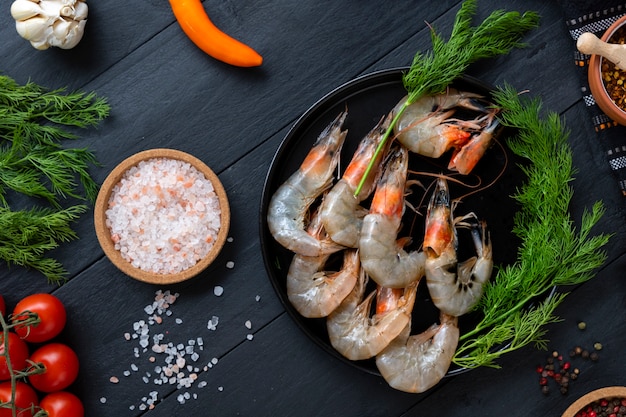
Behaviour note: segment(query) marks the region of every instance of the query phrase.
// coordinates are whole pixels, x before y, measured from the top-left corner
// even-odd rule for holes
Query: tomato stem
[[[13,369],[10,358],[9,351],[9,330],[11,326],[7,324],[2,314],[0,314],[0,323],[2,326],[4,353],[7,369],[9,373],[10,377],[11,389],[11,397],[10,404],[11,412],[13,417],[17,417],[17,411],[15,406],[16,388],[17,377],[14,374]],[[4,403],[2,407],[5,407]]]

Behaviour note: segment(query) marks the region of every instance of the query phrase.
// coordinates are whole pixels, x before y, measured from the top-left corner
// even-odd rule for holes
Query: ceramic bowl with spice
[[[103,183],[97,198],[94,210],[94,223],[98,240],[106,256],[124,273],[138,280],[155,284],[169,284],[192,278],[208,267],[215,259],[225,243],[230,223],[229,203],[223,186],[214,172],[198,158],[181,151],[170,149],[153,149],[137,153],[123,161],[111,171]]]
[[[620,386],[612,386],[598,389],[588,393],[583,396],[570,405],[562,415],[564,417],[617,416],[626,416],[626,387]]]
[[[588,72],[588,80],[592,94],[597,104],[604,113],[616,122],[622,125],[626,125],[626,71],[620,69],[612,62],[598,54],[592,54],[590,58]],[[626,44],[626,15],[616,21],[609,27],[601,38],[601,40],[609,44]]]

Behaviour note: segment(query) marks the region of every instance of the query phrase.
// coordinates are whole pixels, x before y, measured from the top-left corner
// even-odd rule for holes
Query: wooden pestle
[[[599,55],[614,63],[616,67],[622,70],[626,70],[626,45],[606,43],[593,34],[586,31],[585,33],[581,34],[577,41],[577,49],[582,53],[590,55],[592,54]]]

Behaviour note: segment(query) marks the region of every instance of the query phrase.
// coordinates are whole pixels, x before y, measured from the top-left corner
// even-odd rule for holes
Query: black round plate
[[[342,151],[342,167],[347,164],[363,136],[406,95],[401,76],[408,68],[398,68],[376,72],[360,77],[341,86],[324,96],[301,116],[288,133],[277,150],[266,178],[260,210],[260,228],[261,244],[265,266],[272,284],[285,309],[306,335],[330,354],[343,361],[370,374],[380,375],[373,360],[359,361],[350,361],[333,349],[328,338],[325,319],[310,319],[302,317],[289,302],[286,292],[286,276],[293,254],[276,243],[268,229],[266,220],[269,201],[276,190],[300,165],[321,131],[344,109],[348,108],[348,115],[343,127],[349,130]],[[472,184],[488,184],[499,179],[487,189],[464,198],[457,208],[456,215],[474,212],[482,219],[486,220],[492,237],[495,265],[503,265],[514,262],[519,241],[511,233],[516,206],[510,196],[523,179],[523,175],[512,161],[513,157],[504,146],[493,146],[465,180]],[[420,212],[404,218],[405,226],[398,237],[406,236],[409,232],[413,237],[413,249],[420,247],[423,231],[424,207],[430,197],[430,193],[413,186],[413,194],[408,197]],[[430,299],[423,279],[419,288],[412,321],[413,333],[420,332],[438,320],[438,312]],[[412,154],[409,168],[414,171],[451,174],[446,168],[450,155],[444,155],[438,161]],[[472,77],[463,77],[453,83],[453,87],[482,94],[489,99],[491,87]],[[469,313],[459,319],[461,332],[474,327],[479,319],[478,313]],[[459,260],[473,255],[473,246],[460,234]],[[449,182],[452,199],[470,192],[471,188]],[[416,175],[410,176],[421,181],[426,188],[433,181],[433,177]],[[449,375],[464,371],[453,366],[449,371]]]

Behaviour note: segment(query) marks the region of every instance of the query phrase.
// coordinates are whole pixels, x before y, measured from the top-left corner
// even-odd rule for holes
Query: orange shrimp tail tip
[[[385,169],[377,185],[370,208],[370,213],[380,213],[395,216],[401,215],[404,208],[404,188],[408,166],[408,151],[403,147],[397,147],[390,152],[385,163]]]
[[[317,138],[311,149],[305,158],[301,165],[301,169],[305,171],[314,171],[320,169],[326,169],[327,165],[318,163],[318,161],[329,159],[338,159],[347,131],[341,129],[348,112],[342,112],[328,125]],[[332,169],[335,168],[333,163]]]
[[[389,125],[391,118],[381,118],[381,119],[375,127],[362,139],[344,173],[342,177],[352,184],[357,185],[366,171],[369,163],[374,156],[376,150],[382,140],[384,134]],[[369,195],[377,177],[378,170],[374,170],[374,172],[370,171],[368,181],[367,179],[366,184],[361,192],[365,195]],[[376,157],[374,163],[375,167],[386,153],[386,149],[383,149]],[[386,144],[392,143],[389,140]],[[388,149],[388,144],[384,147]]]
[[[471,173],[471,172],[482,158],[491,145],[496,132],[500,127],[500,123],[497,118],[493,118],[488,126],[483,129],[480,133],[474,135],[461,149],[454,153],[450,161],[448,168],[464,175]]]
[[[439,256],[443,251],[454,239],[454,228],[451,216],[451,207],[449,190],[446,181],[442,178],[438,178],[435,189],[432,195],[427,209],[425,233],[423,244],[423,251],[430,257],[435,256]]]
[[[376,294],[376,314],[383,314],[394,309],[398,307],[398,303],[404,292],[404,289],[400,288],[392,288],[388,287],[378,286]]]

